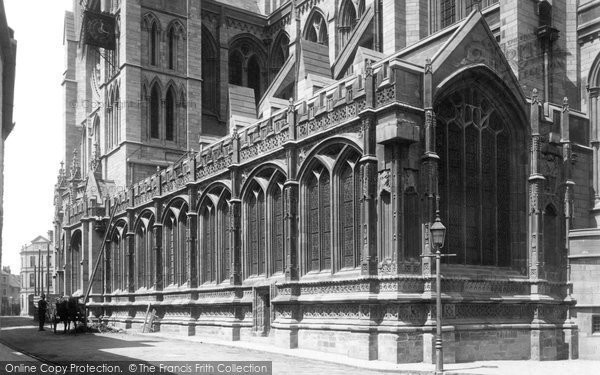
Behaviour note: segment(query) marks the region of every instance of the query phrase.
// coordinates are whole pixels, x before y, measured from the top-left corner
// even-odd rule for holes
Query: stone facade
[[[576,279],[587,279],[568,254],[573,233],[595,224],[593,208],[598,166],[594,84],[587,95],[582,77],[598,77],[595,69],[575,71],[578,52],[592,56],[600,50],[585,45],[580,18],[572,17],[574,1],[446,0],[438,2],[345,0],[249,1],[201,0],[155,1],[75,1],[74,12],[66,15],[65,163],[60,172],[55,196],[59,275],[65,294],[85,296],[91,312],[106,322],[140,330],[148,308],[156,310],[155,330],[243,341],[266,335],[274,345],[319,350],[363,359],[408,362],[435,362],[435,270],[427,255],[433,252],[429,229],[437,209],[448,230],[444,252],[457,254],[442,265],[444,356],[449,363],[501,358],[545,360],[577,358],[581,338]],[[77,40],[83,8],[115,14],[117,22],[117,52],[82,48]]]
[[[37,301],[41,294],[46,294],[49,299],[51,295],[62,295],[61,288],[64,284],[64,280],[57,278],[56,258],[55,247],[53,241],[53,232],[49,232],[49,239],[42,236],[37,237],[22,247],[20,253],[21,262],[20,283],[21,286],[19,300],[22,315],[32,315],[35,313],[30,310],[30,299]]]

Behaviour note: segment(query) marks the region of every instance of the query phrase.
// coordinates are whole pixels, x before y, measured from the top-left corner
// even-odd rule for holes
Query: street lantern
[[[437,211],[435,221],[432,225],[430,229],[432,240],[436,250],[441,249],[444,245],[445,238],[446,232],[446,227],[442,223],[439,216],[439,212]]]
[[[441,290],[441,257],[454,256],[456,254],[441,254],[441,248],[443,247],[446,233],[446,228],[442,223],[439,214],[439,210],[436,210],[436,217],[434,222],[429,229],[431,241],[435,251],[434,253],[426,254],[422,255],[422,257],[435,258],[436,268],[436,337],[435,341],[436,357],[436,364],[435,375],[443,375],[443,354],[442,331],[442,313]]]

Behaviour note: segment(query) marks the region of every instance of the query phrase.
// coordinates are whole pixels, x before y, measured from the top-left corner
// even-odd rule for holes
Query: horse
[[[78,303],[78,297],[71,297],[59,299],[55,302],[55,307],[52,318],[54,333],[56,333],[57,326],[59,322],[63,322],[64,326],[64,330],[63,333],[70,332],[70,324],[73,323],[75,334],[77,333],[77,322],[80,321],[85,323],[85,312],[83,306]]]

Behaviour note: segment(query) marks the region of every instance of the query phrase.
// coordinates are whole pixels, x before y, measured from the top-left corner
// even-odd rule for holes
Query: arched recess
[[[254,89],[256,102],[259,102],[262,94],[267,85],[267,55],[262,44],[257,38],[250,34],[242,34],[235,37],[230,41],[229,54],[229,83]]]
[[[112,123],[112,142],[111,142],[113,146],[117,146],[121,139],[121,129],[120,125],[121,115],[120,94],[118,85],[116,85],[114,89],[114,95],[112,99],[112,109],[113,107],[112,116],[113,116]]]
[[[177,196],[169,202],[164,211],[162,223],[163,223],[163,281],[165,287],[189,284],[189,261],[190,255],[186,236],[188,223],[187,219],[188,205],[186,200]]]
[[[268,276],[283,273],[285,269],[284,216],[283,185],[286,179],[283,169],[277,164],[268,163],[254,170],[245,182],[242,191],[243,201],[242,205],[243,225],[242,232],[245,236],[243,244],[244,277]]]
[[[126,236],[128,225],[124,219],[118,219],[110,230],[106,251],[106,272],[105,276],[106,284],[106,289],[108,293],[113,293],[119,291],[128,291],[128,282],[129,272],[128,255],[129,251]]]
[[[353,30],[357,23],[357,10],[353,1],[351,0],[344,0],[340,7],[340,11],[339,16],[340,24],[338,29],[339,33],[340,46],[343,47],[349,40]]]
[[[353,270],[359,265],[360,255],[359,227],[360,217],[360,186],[358,160],[362,154],[361,149],[352,142],[343,138],[335,138],[321,144],[310,153],[300,170],[300,241],[301,246],[300,269],[302,274],[319,273],[323,272],[330,273]]]
[[[498,76],[486,67],[480,66],[461,71],[445,81],[436,94],[434,109],[437,116],[436,138],[436,151],[440,157],[439,169],[440,215],[448,230],[444,251],[457,254],[448,261],[458,264],[526,268],[525,232],[518,224],[526,221],[526,154],[529,131],[523,105],[518,98]]]
[[[149,12],[143,16],[143,28],[145,35],[144,49],[143,54],[147,63],[154,66],[158,66],[160,58],[160,44],[161,24],[158,18],[153,13]]]
[[[180,20],[176,19],[171,22],[167,27],[167,67],[172,70],[182,70],[182,62],[184,61],[186,54],[185,46],[186,32],[184,27]]]
[[[328,39],[329,39],[326,19],[322,11],[316,7],[312,9],[312,10],[306,22],[304,29],[303,35],[304,39],[312,42],[321,44],[328,45]]]
[[[202,51],[202,76],[203,80],[202,85],[202,111],[206,114],[217,115],[218,113],[219,94],[218,90],[219,86],[219,48],[214,38],[208,29],[204,26],[202,26],[202,43],[201,47]],[[237,65],[241,67],[241,63]]]
[[[98,115],[96,115],[93,120],[91,140],[92,144],[90,155],[90,160],[93,161],[100,157],[100,119]]]
[[[142,288],[149,289],[156,287],[156,258],[154,236],[153,237],[155,218],[154,213],[150,210],[145,210],[140,213],[136,220],[135,227],[135,272],[135,287],[138,289]]]
[[[217,284],[229,281],[231,265],[230,229],[230,213],[229,202],[231,195],[229,188],[222,184],[217,183],[207,188],[200,198],[198,209],[198,237],[199,241],[198,272],[198,279],[200,284]]]
[[[289,46],[290,40],[288,35],[285,31],[281,31],[276,37],[271,50],[270,76],[272,80],[276,75],[279,71],[287,59],[289,55]]]
[[[150,139],[160,139],[160,121],[161,95],[161,91],[159,83],[155,81],[151,86],[150,97],[150,105],[148,109],[148,123]]]
[[[166,94],[165,101],[165,139],[168,141],[176,141],[177,126],[176,125],[178,121],[177,114],[177,110],[178,102],[177,95],[175,87],[171,84],[169,84]]]
[[[71,276],[72,280],[71,282],[72,288],[71,292],[74,293],[82,288],[82,283],[82,267],[81,263],[82,257],[82,235],[81,230],[76,230],[71,234],[70,248],[71,252],[70,256]]]

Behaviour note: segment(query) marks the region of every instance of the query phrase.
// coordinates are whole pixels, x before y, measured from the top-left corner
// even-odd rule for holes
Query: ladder
[[[99,267],[101,260],[103,257],[109,232],[118,206],[115,204],[111,211],[110,217],[106,229],[99,253],[95,263],[94,268],[85,293],[83,302],[85,309],[85,323],[87,327],[87,319],[88,313],[87,302],[94,282],[95,276]]]

